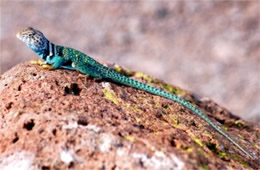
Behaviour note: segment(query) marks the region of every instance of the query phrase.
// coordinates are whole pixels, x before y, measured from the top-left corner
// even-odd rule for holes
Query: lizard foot
[[[51,65],[45,64],[43,64],[42,63],[41,68],[49,70],[51,70],[55,68]]]
[[[81,78],[85,78],[85,85],[87,82],[87,80],[91,78],[89,75],[85,74],[79,74],[78,77]]]
[[[97,82],[101,82],[102,81],[102,77],[93,77],[87,74],[80,74],[79,77],[84,77],[87,82],[88,79],[92,79]]]
[[[46,62],[41,60],[33,60],[29,62],[32,64],[35,65],[46,65]]]

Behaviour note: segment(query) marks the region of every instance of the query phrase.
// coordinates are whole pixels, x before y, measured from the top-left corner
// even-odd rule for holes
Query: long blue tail
[[[181,104],[196,114],[208,123],[217,131],[226,138],[243,152],[247,155],[252,159],[254,159],[253,155],[250,154],[243,148],[231,137],[221,129],[221,127],[217,125],[211,120],[210,120],[208,116],[193,105],[187,101],[177,96],[167,92],[148,85],[132,79],[122,75],[112,70],[106,70],[106,74],[102,75],[103,77],[127,86],[130,86],[150,93],[153,94],[166,98],[179,103],[180,104]]]

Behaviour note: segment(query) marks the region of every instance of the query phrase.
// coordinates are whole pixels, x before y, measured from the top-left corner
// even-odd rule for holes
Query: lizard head
[[[40,53],[48,48],[48,41],[45,37],[43,33],[31,27],[29,27],[21,31],[16,34],[16,37],[22,41],[30,48],[34,51],[38,53]]]

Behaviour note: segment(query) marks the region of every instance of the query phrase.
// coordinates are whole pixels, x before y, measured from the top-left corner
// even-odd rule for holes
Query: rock
[[[0,169],[123,169],[228,169],[232,168],[237,169],[256,168],[260,165],[255,161],[251,160],[243,154],[226,139],[220,135],[205,122],[177,103],[139,90],[110,82],[98,81],[87,77],[78,72],[61,69],[55,70],[45,70],[38,66],[26,62],[18,65],[1,75],[0,82]],[[260,155],[259,146],[260,127],[244,121],[233,115],[228,111],[209,100],[201,98],[181,89],[167,84],[143,74],[132,72],[131,77],[159,88],[163,88],[180,96],[192,102],[202,109],[217,123],[222,125],[247,151],[251,151],[256,157]]]

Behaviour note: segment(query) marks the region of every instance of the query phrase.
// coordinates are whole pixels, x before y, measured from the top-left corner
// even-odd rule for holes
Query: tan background
[[[194,92],[201,96],[207,96],[238,115],[248,120],[260,122],[260,82],[259,78],[260,70],[260,1],[189,1],[166,1],[162,2],[154,1],[130,2],[100,1],[96,2],[92,1],[22,1],[18,2],[14,1],[1,0],[1,54],[1,74],[18,63],[38,57],[15,37],[15,33],[28,26],[40,29],[49,39],[55,43],[76,48],[99,60],[116,63],[130,69],[147,73],[156,77]]]

